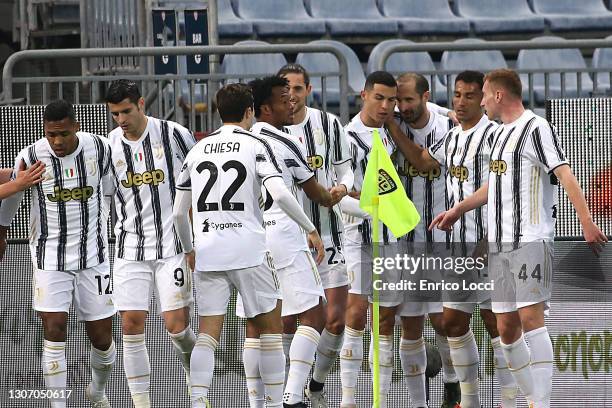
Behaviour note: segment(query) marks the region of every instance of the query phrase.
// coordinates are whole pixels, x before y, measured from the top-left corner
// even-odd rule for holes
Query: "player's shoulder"
[[[112,130],[108,133],[107,137],[111,144],[113,144],[121,139],[123,132],[122,128],[119,125]]]
[[[431,116],[433,114],[433,119],[434,125],[437,131],[442,134],[446,134],[450,130],[456,127],[460,127],[455,125],[453,121],[449,117],[438,112],[433,110],[429,110]]]
[[[173,121],[165,121],[168,125],[173,131],[176,130],[180,132],[182,136],[183,135],[191,134],[191,132],[184,126],[183,125]],[[156,118],[152,118],[154,119],[161,124],[161,120]]]
[[[77,136],[81,142],[82,142],[86,145],[93,146],[102,145],[105,147],[110,147],[110,142],[108,138],[90,132],[78,131]]]

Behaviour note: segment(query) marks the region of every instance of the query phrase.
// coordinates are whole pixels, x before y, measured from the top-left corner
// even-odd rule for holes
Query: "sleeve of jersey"
[[[285,213],[303,229],[308,232],[312,232],[316,229],[303,210],[301,206],[289,191],[280,177],[269,177],[264,181],[266,190],[268,191],[274,200]]]
[[[306,153],[302,145],[294,144],[295,150],[291,151],[289,148],[285,149],[286,152],[284,161],[286,166],[291,172],[291,174],[298,183],[301,184],[307,181],[314,176],[314,174],[308,165],[305,158],[306,157]]]
[[[196,142],[195,138],[191,132],[187,129],[181,125],[175,124],[173,131],[173,137],[177,146],[178,146],[181,159],[185,159],[189,151],[195,146]]]
[[[445,136],[441,138],[435,143],[428,148],[428,151],[431,157],[435,160],[441,165],[444,165],[446,157],[445,149],[447,138],[450,137],[450,131],[445,134]]]
[[[443,107],[432,102],[427,102],[427,109],[443,116],[447,116],[450,111],[450,109]]]
[[[266,180],[269,177],[276,176],[280,176],[282,172],[275,155],[270,145],[265,141],[263,140],[255,146],[255,166],[257,174],[262,180]]]
[[[337,164],[346,162],[351,160],[350,152],[347,139],[347,135],[338,118],[334,116],[333,127],[333,151],[332,164],[336,165]]]
[[[115,175],[114,166],[112,162],[112,155],[109,143],[105,144],[106,149],[105,158],[104,169],[101,180],[103,194],[109,196],[114,195],[116,187],[115,180],[116,182]]]
[[[354,173],[351,166],[351,159],[341,163],[334,164],[334,168],[337,178],[337,185],[345,185],[348,192],[353,188],[354,180]]]
[[[368,219],[371,218],[369,214],[362,209],[359,204],[359,200],[349,196],[344,196],[340,202],[340,207],[342,212],[349,215],[364,219]]]
[[[526,149],[526,153],[530,158],[536,162],[549,173],[560,166],[569,163],[561,146],[556,133],[548,123],[539,125],[531,132],[531,139],[532,149]]]
[[[193,250],[192,231],[188,213],[192,203],[192,195],[190,190],[178,190],[175,199],[173,210],[173,218],[175,227],[177,234],[185,253],[191,252]]]
[[[191,191],[190,166],[189,161],[189,157],[187,157],[184,162],[178,177],[176,185],[177,190]]]
[[[22,191],[15,194],[0,201],[0,226],[9,227],[13,219],[19,208],[22,199],[24,195],[24,191]],[[15,178],[19,171],[20,165],[22,160],[26,163],[26,167],[32,165],[24,157],[23,153],[20,153],[17,157],[15,161],[15,165],[11,176],[11,180]]]

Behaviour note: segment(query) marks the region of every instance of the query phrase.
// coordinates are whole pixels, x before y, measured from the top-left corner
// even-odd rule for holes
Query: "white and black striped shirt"
[[[399,176],[402,180],[407,194],[421,214],[421,220],[415,229],[406,235],[406,239],[411,242],[444,242],[449,238],[445,232],[440,230],[429,231],[428,227],[436,215],[447,209],[446,195],[445,166],[425,172],[420,172],[398,151],[396,161]],[[400,115],[396,111],[396,119],[402,130],[409,138],[417,144],[427,149],[439,142],[454,125],[452,120],[433,111],[429,111],[429,122],[421,129],[414,129],[401,119]]]
[[[177,123],[147,117],[147,127],[137,142],[128,140],[120,127],[115,128],[109,135],[112,152],[113,168],[116,202],[117,221],[115,227],[116,243],[116,256],[122,259],[140,261],[160,259],[170,257],[183,251],[174,229],[172,213],[176,187],[176,180],[188,151],[195,145],[195,140],[189,131]]]
[[[381,140],[390,156],[395,150],[395,146],[389,133],[386,128],[382,127],[377,129],[366,126],[362,121],[359,112],[345,128],[348,138],[349,148],[351,152],[352,160],[352,166],[354,173],[354,183],[353,187],[355,191],[361,191],[368,161],[372,147],[372,131],[378,130]],[[371,220],[363,220],[347,214],[343,214],[344,218],[345,232],[346,240],[353,244],[370,244],[372,241],[372,224]],[[379,228],[380,234],[379,242],[388,243],[397,241],[391,232],[381,221]]]
[[[30,209],[30,248],[37,268],[41,270],[74,271],[90,268],[105,261],[107,252],[107,236],[106,227],[108,212],[104,205],[103,198],[104,192],[111,188],[111,156],[109,144],[106,138],[83,132],[77,132],[78,146],[74,152],[64,157],[56,157],[47,140],[43,138],[23,149],[17,157],[14,172],[17,173],[22,159],[28,168],[38,160],[46,165],[43,181],[32,188],[32,199]],[[0,225],[8,225],[13,217],[23,196],[23,192],[3,200],[0,218]]]
[[[307,163],[304,151],[297,137],[280,131],[268,123],[258,122],[252,127],[251,132],[266,141],[272,147],[276,160],[282,171],[282,176],[286,186],[291,191],[298,202],[303,205],[302,199],[304,195],[299,189],[299,185],[311,179],[314,175]],[[298,224],[289,217],[272,199],[267,193],[264,208],[264,221],[266,225],[266,235],[267,247],[271,251],[275,267],[282,268],[289,266],[294,260],[297,253],[309,250],[305,233]]]
[[[336,185],[337,178],[333,166],[341,164],[351,159],[345,132],[338,118],[334,115],[314,108],[306,107],[306,117],[301,123],[286,127],[287,131],[298,138],[305,148],[307,161],[314,173],[318,182],[326,188],[330,188]],[[336,247],[341,246],[343,227],[339,206],[329,208],[321,206],[304,197],[304,210],[317,229],[326,247],[332,245]]]
[[[568,163],[555,131],[546,120],[536,115],[527,109],[516,121],[500,126],[494,135],[489,166],[488,207],[488,242],[507,243],[531,242],[537,240],[547,240],[552,241],[554,237],[558,196],[556,176],[552,173],[555,168]]]
[[[479,122],[472,128],[464,130],[459,126],[452,128],[445,137],[429,148],[430,155],[446,168],[446,177],[449,208],[471,195],[488,181],[490,150],[494,133],[498,126],[484,114]],[[485,205],[467,213],[462,216],[453,230],[452,234],[454,242],[468,243],[481,241],[486,235],[487,227],[487,206]]]

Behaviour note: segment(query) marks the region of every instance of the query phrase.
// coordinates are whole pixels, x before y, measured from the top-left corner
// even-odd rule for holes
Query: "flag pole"
[[[372,314],[373,352],[373,392],[374,408],[380,408],[380,376],[379,339],[379,292],[375,289],[374,280],[378,277],[372,270],[372,291],[373,295]],[[373,263],[379,255],[379,191],[376,187],[376,193],[372,198],[372,208],[373,206],[372,222],[373,226],[372,231],[373,255]],[[377,176],[379,167],[378,158],[376,151],[371,157]],[[379,138],[378,132],[374,131],[373,137]]]

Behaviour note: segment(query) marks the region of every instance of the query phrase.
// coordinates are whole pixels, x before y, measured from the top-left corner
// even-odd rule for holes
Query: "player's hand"
[[[321,263],[325,256],[324,247],[321,238],[316,230],[308,233],[308,241],[309,247],[316,250],[316,257],[315,262],[316,260],[317,265]]]
[[[193,249],[192,251],[184,254],[185,255],[185,259],[188,266],[192,272],[195,271],[195,252]]]
[[[331,202],[331,206],[333,206],[339,203],[343,197],[347,195],[348,193],[347,189],[345,185],[341,184],[341,185],[331,187],[329,190],[329,194],[330,192],[332,198]]]
[[[7,247],[7,237],[8,229],[5,227],[0,227],[0,261],[2,261]]]
[[[349,196],[358,200],[360,199],[360,196],[361,192],[359,191],[352,191],[348,193]]]
[[[34,165],[27,169],[24,161],[22,160],[19,167],[19,171],[15,180],[20,192],[31,187],[36,184],[40,183],[43,179],[43,175],[45,171],[45,165],[42,161],[37,161]]]
[[[449,210],[443,212],[437,215],[433,220],[429,226],[430,231],[436,228],[445,231],[451,231],[454,224],[460,217],[459,213],[454,206]]]
[[[597,257],[602,252],[606,242],[608,242],[607,237],[591,219],[583,224],[583,233],[585,240]]]
[[[451,110],[450,110],[447,115],[453,122],[456,126],[457,124],[458,126],[459,122],[455,111]]]

